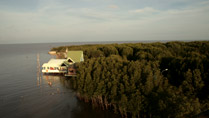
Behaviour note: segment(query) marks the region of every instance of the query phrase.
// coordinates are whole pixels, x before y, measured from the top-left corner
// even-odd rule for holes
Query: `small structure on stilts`
[[[84,61],[83,52],[84,51],[68,51],[67,54],[67,58],[68,62],[66,62],[67,67],[68,69],[67,70],[67,74],[66,72],[65,76],[76,76],[76,71],[75,64],[78,63],[83,62]]]
[[[66,72],[65,76],[76,76],[76,69],[74,63],[73,65],[69,65],[68,67],[67,74]]]

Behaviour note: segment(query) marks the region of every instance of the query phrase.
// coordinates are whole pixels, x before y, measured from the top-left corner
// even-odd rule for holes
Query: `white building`
[[[65,59],[50,59],[48,63],[44,63],[42,66],[42,73],[66,73],[67,72],[67,68],[65,64],[63,63],[67,60]]]
[[[42,73],[67,73],[69,75],[76,74],[76,72],[72,65],[76,63],[79,63],[84,61],[83,52],[84,51],[69,51],[65,54],[67,55],[67,59],[53,59],[49,60],[49,62],[48,63],[44,63],[42,66]]]

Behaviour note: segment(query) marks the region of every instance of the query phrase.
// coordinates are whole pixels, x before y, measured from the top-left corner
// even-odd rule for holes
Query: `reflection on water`
[[[63,83],[70,82],[66,77],[59,75],[49,75],[45,74],[43,75],[42,76],[43,80],[40,79],[39,82],[44,82],[42,83],[41,83],[37,86],[39,86],[43,89],[47,89],[46,88],[48,89],[46,94],[53,95],[64,94],[68,93],[74,96],[75,96],[75,95],[73,91],[69,89],[67,89],[66,84]]]
[[[44,84],[48,84],[49,87],[58,87],[56,86],[61,84],[60,83],[62,84],[63,82],[68,81],[66,77],[61,75],[56,74],[58,75],[50,74],[43,74],[42,77],[43,79]],[[40,78],[38,81],[40,86],[42,83],[41,82],[42,80]]]
[[[40,68],[38,63],[37,53],[39,53],[39,57],[40,65],[48,61],[51,57],[48,52],[52,46],[49,46],[49,44],[36,44],[24,45],[0,45],[0,100],[0,117],[3,118],[66,118],[95,118],[99,117],[104,118],[114,117],[116,116],[107,111],[103,111],[98,109],[92,109],[89,105],[77,100],[75,96],[75,92],[70,88],[70,79],[63,76],[55,75],[42,75],[39,70]]]

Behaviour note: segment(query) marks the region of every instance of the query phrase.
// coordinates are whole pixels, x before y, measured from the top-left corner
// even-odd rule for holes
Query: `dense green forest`
[[[197,41],[193,42],[183,42],[151,43],[117,44],[93,45],[67,46],[69,50],[84,50],[85,62],[76,64],[77,72],[77,78],[73,78],[72,85],[77,92],[78,98],[90,103],[95,107],[99,107],[102,109],[108,109],[112,110],[123,117],[131,117],[146,118],[144,117],[152,118],[170,118],[195,117],[204,112],[208,113],[209,109],[209,41]],[[51,49],[61,52],[65,50],[66,46],[65,47],[59,47]]]

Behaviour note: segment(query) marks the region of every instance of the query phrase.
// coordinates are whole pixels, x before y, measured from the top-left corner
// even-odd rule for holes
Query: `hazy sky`
[[[70,42],[93,41],[129,41],[152,40],[209,40],[209,0],[0,0],[0,43],[29,43],[52,42]]]

